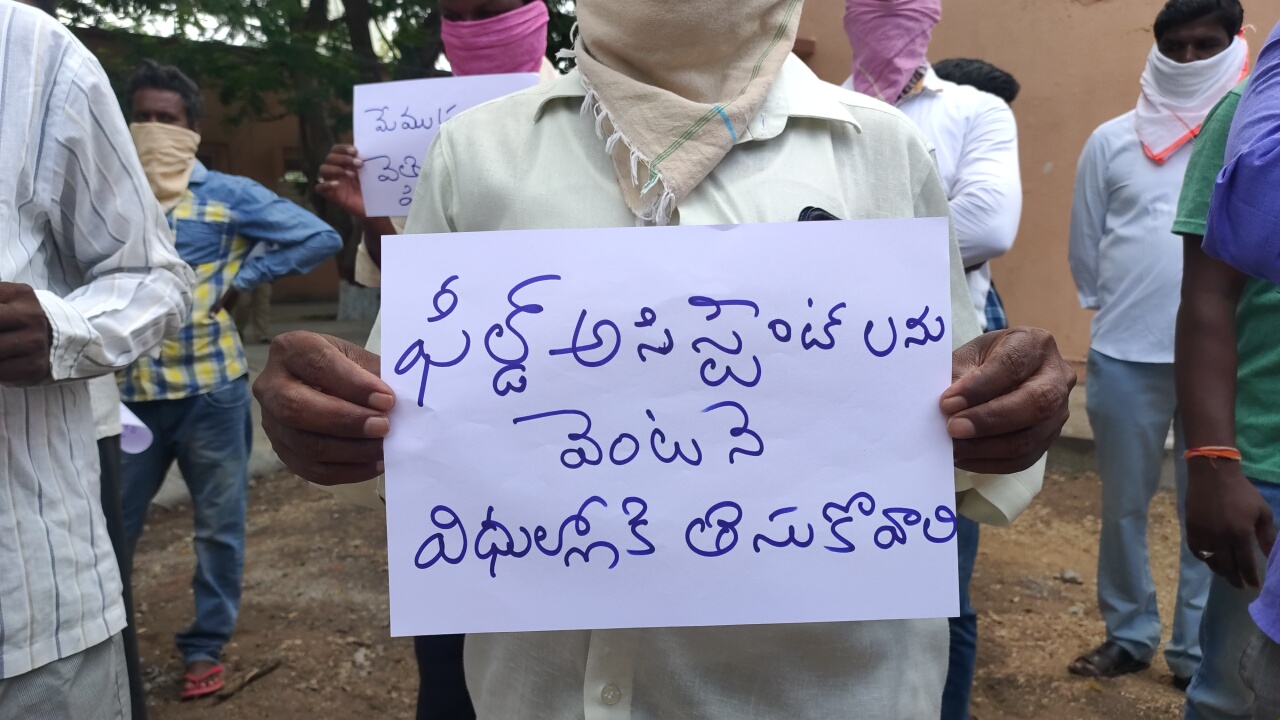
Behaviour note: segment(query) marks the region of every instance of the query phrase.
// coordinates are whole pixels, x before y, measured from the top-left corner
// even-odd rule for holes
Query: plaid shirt
[[[1009,326],[1006,314],[1002,301],[993,283],[989,290],[985,312],[985,318],[986,322],[985,331],[990,332],[1000,330],[1007,329]]]
[[[247,290],[287,275],[309,272],[341,248],[341,240],[337,233],[313,214],[248,179],[210,171],[197,162],[183,200],[168,215],[179,255],[195,271],[196,281],[190,320],[176,335],[165,340],[157,358],[141,358],[117,376],[122,399],[127,402],[178,399],[207,393],[248,373],[248,366],[234,323],[225,309],[211,316],[210,309],[228,289]],[[266,253],[252,252],[259,243],[266,243]]]

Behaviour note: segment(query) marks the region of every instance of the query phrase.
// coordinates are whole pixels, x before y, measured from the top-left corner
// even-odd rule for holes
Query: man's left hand
[[[955,466],[960,469],[983,474],[1011,474],[1032,467],[1058,437],[1069,415],[1068,405],[1070,393],[1076,382],[1075,372],[1060,355],[1053,337],[1045,331],[1032,328],[1015,328],[982,335],[953,352],[953,385],[942,395],[941,408],[948,418],[948,431],[953,439]]]
[[[213,317],[223,310],[227,311],[228,313],[232,312],[240,296],[240,291],[234,288],[229,288],[214,304],[209,311],[209,316]]]
[[[51,369],[51,331],[49,321],[32,287],[26,284],[0,282],[0,384],[16,386],[31,386],[43,381],[49,377]]]

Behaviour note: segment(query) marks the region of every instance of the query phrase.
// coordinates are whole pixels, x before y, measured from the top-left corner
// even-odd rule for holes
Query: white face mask
[[[173,125],[149,122],[131,124],[130,129],[140,161],[152,190],[166,214],[177,206],[186,190],[196,159],[196,152],[200,142],[200,135],[189,129]]]
[[[1236,37],[1228,48],[1214,57],[1190,63],[1181,64],[1161,54],[1156,46],[1151,49],[1141,81],[1142,91],[1137,108],[1136,130],[1149,157],[1161,164],[1197,135],[1208,114],[1220,99],[1247,75],[1249,67],[1249,50],[1247,42],[1241,37]]]

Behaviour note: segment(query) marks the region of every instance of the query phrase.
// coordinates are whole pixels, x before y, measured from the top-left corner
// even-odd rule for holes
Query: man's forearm
[[[1234,421],[1237,363],[1235,314],[1244,279],[1224,265],[1202,254],[1199,237],[1188,237],[1186,270],[1182,300],[1177,321],[1175,363],[1177,394],[1188,447],[1233,446],[1236,442]]]
[[[381,244],[382,236],[398,234],[389,218],[381,217],[366,218],[364,222],[365,240],[366,247],[372,260],[380,267],[381,263]]]
[[[1186,236],[1183,287],[1177,330],[1175,367],[1180,414],[1184,421],[1186,444],[1191,448],[1235,445],[1235,410],[1237,363],[1236,310],[1247,278],[1241,272],[1204,254],[1200,236]],[[1257,489],[1249,482],[1242,463],[1194,457],[1187,462],[1186,519],[1187,547],[1216,573],[1236,588],[1260,587],[1260,575],[1254,558],[1258,548],[1269,553],[1276,534],[1271,511]]]
[[[260,285],[272,283],[284,277],[307,274],[341,250],[342,242],[338,234],[326,225],[322,231],[315,233],[296,243],[277,247],[265,254],[252,257],[246,260],[232,282],[232,287],[243,292],[248,292]],[[270,240],[257,240],[262,243]]]
[[[184,264],[181,270],[159,267],[133,272],[118,272],[80,288],[65,298],[46,290],[36,290],[52,330],[51,379],[57,381],[98,376],[123,368],[158,344],[168,335],[178,330],[187,319],[191,306],[190,271]]]
[[[1234,306],[1218,298],[1208,299],[1202,298],[1195,304],[1183,303],[1178,316],[1176,351],[1177,393],[1187,441],[1189,447],[1214,446],[1231,446],[1235,444],[1234,414],[1236,354],[1235,341]]]

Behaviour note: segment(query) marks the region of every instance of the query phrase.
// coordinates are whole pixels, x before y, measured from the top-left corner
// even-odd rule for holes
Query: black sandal
[[[1075,675],[1090,677],[1112,678],[1149,669],[1150,663],[1139,660],[1117,644],[1110,642],[1106,642],[1089,653],[1079,657],[1069,665],[1069,672]]]

